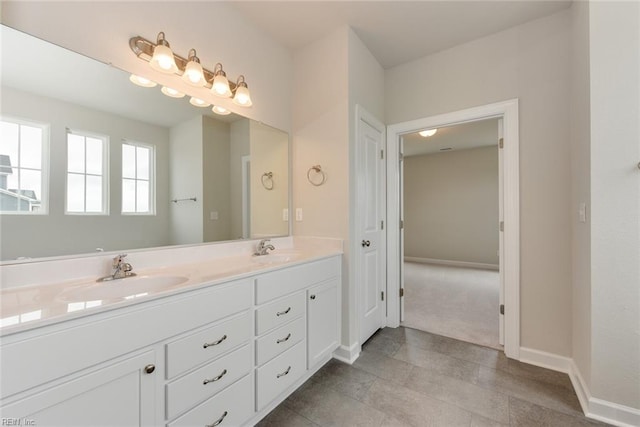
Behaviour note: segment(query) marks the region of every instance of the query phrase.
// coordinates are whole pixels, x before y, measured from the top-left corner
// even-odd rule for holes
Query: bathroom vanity
[[[297,251],[294,256],[280,255],[258,262],[249,255],[223,258],[214,261],[164,267],[142,276],[168,278],[161,291],[136,294],[134,277],[130,295],[112,297],[108,288],[116,283],[126,285],[127,279],[99,284],[100,290],[94,283],[50,285],[3,290],[3,295],[21,304],[16,293],[23,292],[24,312],[39,306],[52,315],[33,323],[4,328],[0,350],[2,374],[2,417],[22,419],[22,425],[99,425],[236,426],[256,423],[329,360],[339,344],[341,279],[341,255],[338,249],[311,252]],[[68,310],[75,304],[90,304],[89,298],[103,296],[101,305],[76,312]],[[226,274],[218,274],[221,264],[230,268]],[[139,283],[156,283],[151,279]]]

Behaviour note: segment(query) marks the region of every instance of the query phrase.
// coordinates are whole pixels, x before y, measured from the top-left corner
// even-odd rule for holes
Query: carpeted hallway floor
[[[499,275],[498,271],[409,262],[405,262],[404,299],[405,308],[403,326],[409,327],[493,348],[501,349],[499,342]]]

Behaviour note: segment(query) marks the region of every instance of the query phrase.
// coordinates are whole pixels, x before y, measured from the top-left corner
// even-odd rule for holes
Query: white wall
[[[408,157],[404,158],[404,207],[405,237],[404,244],[406,257],[467,262],[498,265],[499,232],[498,227],[499,218],[498,213],[498,150],[497,146],[479,148]]]
[[[589,68],[589,2],[574,2],[571,7],[573,35],[572,42],[571,129],[571,196],[572,266],[572,357],[586,382],[590,384],[591,364],[591,286],[590,251],[591,245],[590,224],[591,220],[590,197],[590,119]],[[580,203],[585,203],[587,214],[584,222],[580,222],[579,217]]]
[[[94,1],[86,2],[2,1],[2,23],[125,70],[139,74],[216,103],[240,114],[288,131],[291,127],[291,92],[292,64],[289,52],[253,26],[228,5],[223,2],[194,2],[184,1],[128,2]],[[129,38],[138,35],[154,41],[159,31],[164,31],[173,51],[185,57],[191,47],[196,49],[204,67],[212,70],[217,62],[221,62],[229,78],[235,79],[240,74],[245,75],[255,105],[251,108],[240,108],[228,100],[223,100],[202,89],[192,89],[176,76],[168,76],[151,70],[147,63],[137,58],[129,48]]]
[[[98,247],[108,251],[160,246],[167,245],[169,241],[168,171],[169,133],[168,129],[80,106],[3,87],[2,92],[2,114],[50,125],[49,215],[0,215],[0,227],[2,231],[1,247],[2,259],[14,259],[18,257],[40,257],[94,252]],[[87,131],[107,136],[109,140],[109,162],[110,214],[98,216],[92,215],[65,215],[66,175],[66,128]],[[121,143],[125,139],[156,145],[156,216],[121,215],[121,158],[122,154]]]
[[[571,274],[569,205],[570,199],[569,106],[570,71],[570,15],[567,11],[521,25],[505,31],[387,70],[385,78],[386,122],[392,124],[518,97],[520,104],[519,126],[520,130],[521,276],[521,346],[567,356],[571,354]]]
[[[640,172],[637,165],[640,158],[640,2],[591,2],[589,9],[590,50],[591,166],[591,341],[592,354],[591,391],[594,397],[640,409]]]
[[[190,244],[203,243],[203,116],[197,116],[175,126],[170,129],[170,199],[187,199],[195,197],[197,201],[186,200],[171,204],[170,224],[171,244]]]
[[[230,231],[232,239],[242,238],[243,234],[242,213],[242,156],[249,156],[250,148],[250,137],[249,133],[250,121],[246,120],[239,120],[232,123],[230,127],[230,138],[231,142],[230,151],[230,171],[231,191],[230,204],[231,226]]]

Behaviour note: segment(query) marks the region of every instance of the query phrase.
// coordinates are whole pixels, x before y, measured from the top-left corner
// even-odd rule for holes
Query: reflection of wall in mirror
[[[250,148],[249,144],[250,136],[250,120],[238,120],[231,124],[231,129],[230,139],[231,143],[230,152],[230,183],[231,187],[230,208],[231,221],[230,234],[232,239],[238,239],[249,236],[243,236],[243,197],[242,184],[243,186],[242,165],[243,157],[249,156]]]
[[[288,209],[288,135],[278,130],[252,120],[250,127],[251,177],[251,236],[255,238],[289,234],[288,221],[283,220],[283,209]],[[269,172],[273,174],[273,189],[269,190],[262,185],[262,175]]]
[[[38,257],[93,252],[98,248],[109,250],[131,249],[167,245],[169,241],[168,175],[167,177],[169,131],[165,128],[57,100],[19,91],[8,87],[2,87],[2,114],[50,125],[49,215],[0,215],[0,225],[2,232],[0,252],[3,260],[25,257]],[[66,127],[109,136],[110,190],[110,215],[65,215],[66,150]],[[121,142],[123,138],[156,145],[156,215],[121,215]]]

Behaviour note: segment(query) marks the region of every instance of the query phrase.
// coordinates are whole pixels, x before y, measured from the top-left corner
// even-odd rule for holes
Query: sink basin
[[[297,253],[271,253],[267,255],[257,256],[251,256],[251,262],[264,265],[284,263],[297,260],[301,255]]]
[[[60,299],[71,302],[122,299],[130,299],[147,295],[152,293],[169,289],[185,283],[189,278],[181,276],[137,276],[133,277],[113,280],[87,286],[83,286],[74,288],[62,293]]]

